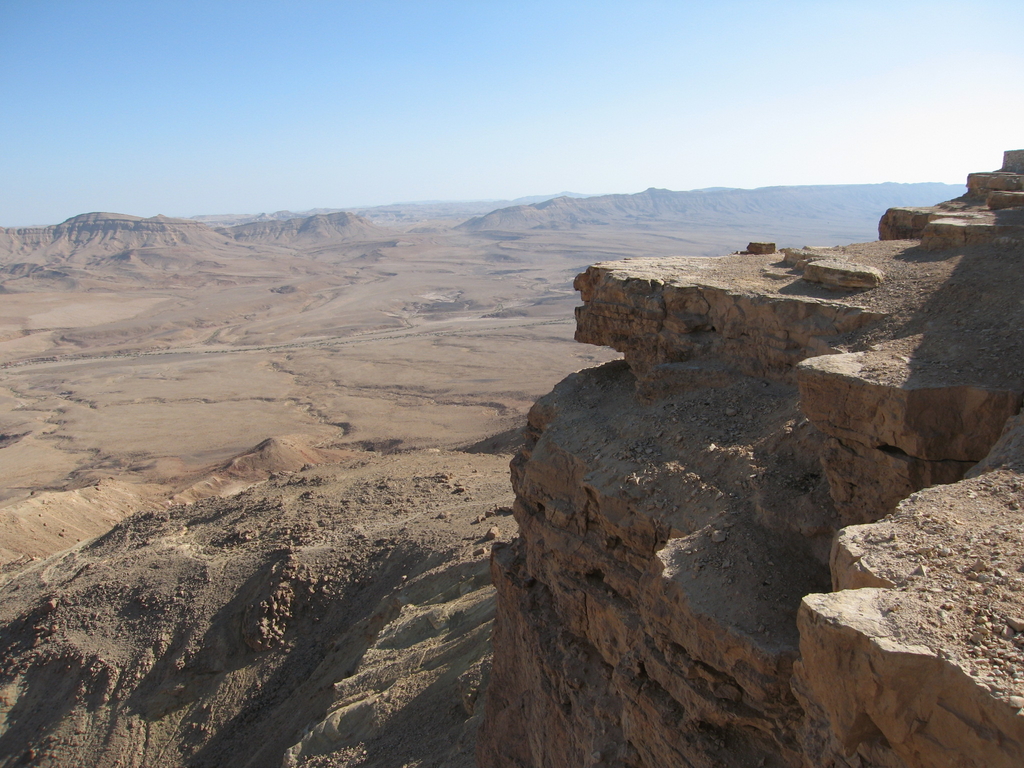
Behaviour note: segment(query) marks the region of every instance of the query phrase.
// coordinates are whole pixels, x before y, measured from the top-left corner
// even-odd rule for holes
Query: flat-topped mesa
[[[929,207],[890,208],[879,222],[879,236],[880,240],[921,239],[924,249],[931,251],[970,246],[992,244],[1015,247],[1024,242],[1024,150],[1005,151],[1002,169],[995,171],[968,174],[966,194],[961,198]]]
[[[675,376],[695,383],[702,376],[716,378],[719,363],[738,373],[791,382],[793,367],[804,358],[831,353],[830,338],[853,332],[883,318],[883,313],[864,308],[850,297],[826,298],[795,273],[779,270],[774,256],[737,254],[720,258],[634,259],[596,264],[577,277],[574,284],[585,304],[577,309],[576,341],[614,347],[623,354],[642,386],[656,386],[657,380]]]

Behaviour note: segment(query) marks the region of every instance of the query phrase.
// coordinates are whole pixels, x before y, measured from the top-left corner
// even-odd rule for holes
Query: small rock
[[[1015,616],[1011,616],[1006,618],[1006,623],[1016,632],[1024,632],[1024,618]]]
[[[912,576],[923,577],[928,576],[928,570],[925,565],[921,564],[912,572]]]
[[[750,242],[747,247],[747,252],[751,254],[772,254],[776,253],[776,244],[773,242]]]
[[[491,526],[483,537],[484,541],[491,541],[498,538],[500,535],[500,530],[495,526]]]
[[[1009,699],[1009,703],[1014,707],[1019,709],[1024,707],[1024,697],[1018,696],[1010,696]]]
[[[730,407],[726,408],[724,412],[727,417],[733,417],[737,415],[737,409]]]
[[[711,540],[716,543],[721,543],[726,541],[728,537],[727,532],[722,530],[715,530],[711,535]]]
[[[481,546],[473,550],[473,556],[482,556],[487,552],[487,548]]]

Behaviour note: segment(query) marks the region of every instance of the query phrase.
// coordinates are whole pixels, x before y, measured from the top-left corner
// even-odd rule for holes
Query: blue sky
[[[968,171],[998,168],[1003,149],[1024,148],[1024,50],[1013,42],[1024,27],[1024,2],[957,2],[599,2],[318,2],[195,2],[0,0],[0,227],[52,223],[89,210],[178,216],[368,205],[426,199],[497,199],[567,190],[594,193],[729,186],[934,181],[962,183]]]

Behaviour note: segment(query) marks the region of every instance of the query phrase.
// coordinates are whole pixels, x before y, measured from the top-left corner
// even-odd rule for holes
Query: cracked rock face
[[[511,464],[519,538],[493,551],[492,575],[498,595],[493,676],[477,753],[480,766],[834,766],[1018,766],[1024,763],[1024,512],[1024,428],[1018,422],[1024,383],[1021,303],[1016,279],[1020,248],[1010,240],[935,254],[911,240],[814,250],[813,259],[749,253],[713,259],[640,259],[594,265],[578,278],[577,340],[618,348],[626,360],[571,375],[533,407],[523,449]],[[886,280],[844,294],[808,279],[805,271],[824,260],[875,270]],[[889,213],[882,222],[892,233],[920,237],[930,212]]]

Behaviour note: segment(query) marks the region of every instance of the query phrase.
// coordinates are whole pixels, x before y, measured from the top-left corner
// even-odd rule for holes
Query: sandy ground
[[[572,344],[573,275],[597,257],[676,246],[673,238],[606,236],[596,241],[557,234],[506,241],[473,235],[403,235],[401,240],[342,244],[306,251],[226,258],[220,255],[186,275],[137,263],[73,257],[61,279],[9,277],[0,304],[0,505],[22,501],[34,491],[76,489],[112,477],[130,484],[162,484],[170,495],[201,481],[211,468],[276,435],[302,435],[313,446],[403,448],[464,446],[519,424],[531,402],[569,371],[611,359],[613,353]]]

